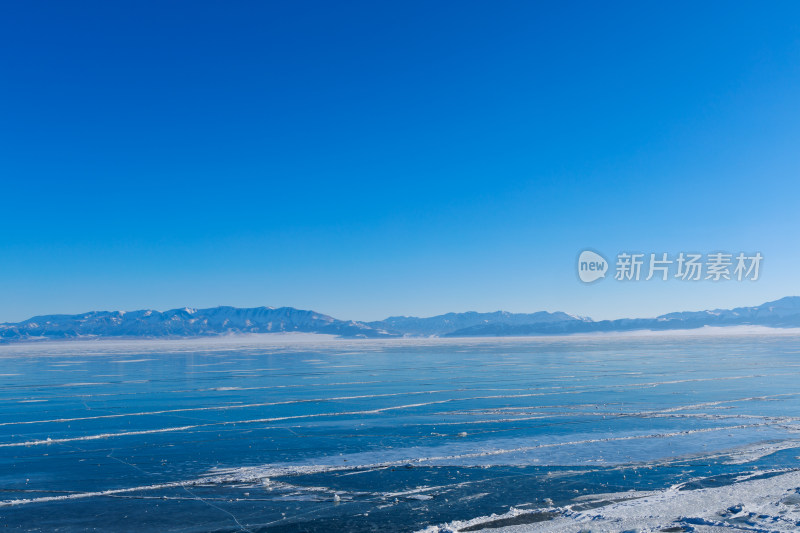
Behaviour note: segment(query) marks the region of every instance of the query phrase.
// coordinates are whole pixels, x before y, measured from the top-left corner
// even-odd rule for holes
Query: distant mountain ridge
[[[671,313],[652,318],[644,318],[595,321],[581,321],[532,324],[491,324],[478,325],[446,333],[445,336],[512,336],[545,335],[598,332],[616,332],[640,330],[662,331],[667,330],[694,329],[707,326],[721,327],[743,325],[755,325],[773,327],[800,327],[800,297],[793,296],[751,307],[740,307],[732,309],[718,309],[694,312],[681,312]]]
[[[498,311],[489,313],[468,312],[460,313],[451,313],[425,318],[399,316],[395,317],[390,317],[385,320],[365,323],[369,326],[408,335],[421,335],[426,336],[447,334],[480,326],[512,325],[549,324],[592,321],[585,317],[579,317],[560,312],[551,313],[543,311],[527,314]]]
[[[208,309],[181,308],[162,312],[151,310],[141,310],[129,312],[117,311],[97,311],[74,315],[53,315],[39,316],[14,324],[0,324],[0,339],[21,339],[38,337],[51,338],[68,338],[88,336],[109,337],[182,337],[244,333],[300,332],[330,334],[349,337],[361,337],[388,336],[375,329],[353,321],[344,321],[319,313],[287,307],[278,308],[264,307],[250,308],[216,307]]]
[[[220,307],[205,309],[180,308],[162,312],[153,310],[125,311],[96,311],[73,315],[47,315],[34,317],[21,322],[0,324],[0,340],[53,339],[96,337],[123,337],[146,338],[188,337],[257,333],[296,332],[327,334],[355,338],[387,338],[407,336],[425,337],[438,336],[454,337],[551,335],[598,332],[693,329],[708,326],[756,325],[774,327],[800,327],[800,297],[791,296],[757,306],[689,312],[675,312],[656,317],[597,321],[561,312],[510,313],[501,311],[486,313],[471,312],[453,313],[424,318],[397,316],[380,321],[362,322],[341,320],[317,312],[286,307],[277,308],[267,307],[248,308]]]

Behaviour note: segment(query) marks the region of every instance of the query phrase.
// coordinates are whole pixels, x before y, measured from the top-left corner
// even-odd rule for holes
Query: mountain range
[[[445,314],[426,318],[395,316],[380,321],[362,322],[341,320],[317,312],[286,307],[277,308],[267,307],[248,308],[220,307],[201,309],[180,308],[162,312],[153,310],[125,311],[95,311],[73,315],[51,315],[37,316],[21,322],[0,324],[0,341],[102,337],[139,338],[190,337],[256,333],[299,332],[325,334],[354,338],[509,336],[554,335],[578,333],[694,329],[706,326],[756,325],[774,327],[800,327],[800,297],[793,296],[751,307],[670,313],[653,318],[632,318],[598,321],[561,312],[510,313],[501,311],[486,313],[470,312]]]

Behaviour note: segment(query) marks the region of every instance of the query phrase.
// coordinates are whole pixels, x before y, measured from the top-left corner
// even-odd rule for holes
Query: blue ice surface
[[[748,336],[730,337],[583,337],[551,339],[473,339],[380,341],[235,339],[32,343],[0,346],[0,526],[12,530],[41,531],[414,531],[429,525],[523,508],[566,504],[585,494],[661,489],[691,480],[697,487],[724,483],[738,473],[797,466],[800,348],[797,336]]]

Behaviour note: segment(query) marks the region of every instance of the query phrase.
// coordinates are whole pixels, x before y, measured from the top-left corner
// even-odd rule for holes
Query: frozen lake
[[[485,528],[527,531],[720,530],[794,531],[800,528],[800,477],[800,336],[713,336],[353,341],[299,337],[203,339],[184,341],[86,341],[0,345],[0,526],[9,530],[224,531],[476,531]]]

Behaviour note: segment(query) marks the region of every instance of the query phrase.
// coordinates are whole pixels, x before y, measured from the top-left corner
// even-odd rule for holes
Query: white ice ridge
[[[118,436],[137,435],[181,431],[217,425],[257,423],[312,418],[372,414],[417,407],[475,400],[517,398],[538,397],[580,393],[584,390],[576,387],[576,390],[514,394],[488,395],[467,397],[460,397],[359,411],[337,412],[231,421],[226,421],[169,428],[161,428],[131,432],[107,433],[89,436],[41,440],[11,443],[0,443],[0,447],[28,446],[85,440],[93,440]],[[458,392],[471,389],[445,389],[441,390],[411,391],[394,393],[303,399],[245,404],[233,404],[126,413],[120,413],[80,417],[6,422],[0,422],[0,426],[9,426],[54,423],[65,423],[88,420],[108,419],[202,411],[219,411],[307,403],[318,403],[347,400],[434,394],[452,392]],[[693,404],[627,414],[629,416],[651,416],[726,404],[757,400],[763,400],[800,395],[799,392],[740,398],[728,400]],[[683,381],[634,384],[639,386],[659,385],[665,383],[678,383]],[[796,421],[794,417],[782,417],[782,422]],[[704,381],[702,378],[684,381]]]
[[[371,415],[389,411],[445,403],[452,400],[437,401],[387,407],[368,410],[310,414],[216,422],[144,430],[132,431],[126,431],[60,438],[50,438],[16,442],[0,443],[0,448],[51,445],[73,442],[98,440],[141,435],[190,431],[203,428],[236,425],[255,424],[327,417]],[[639,439],[659,438],[679,436],[711,432],[770,426],[772,422],[759,422],[755,423],[730,425],[669,432],[583,440],[552,444],[543,444],[504,450],[495,450],[474,454],[440,457],[446,459],[505,454],[515,452],[521,452],[555,446],[606,442],[625,441]],[[797,429],[793,427],[786,429]]]
[[[65,423],[79,421],[155,415],[203,411],[231,410],[304,403],[318,403],[359,399],[371,399],[389,397],[434,394],[448,392],[458,392],[458,389],[449,389],[447,390],[417,391],[363,395],[344,396],[325,398],[317,398],[242,404],[232,404],[198,407],[172,409],[140,412],[124,413],[79,417],[24,421],[2,422],[0,426],[58,423]]]
[[[579,444],[590,442],[601,442],[669,436],[673,434],[649,434],[628,437],[586,440],[546,444],[511,450],[488,450],[465,454],[408,458],[363,464],[351,463],[346,465],[339,463],[333,464],[327,461],[319,461],[309,464],[269,464],[256,466],[214,469],[206,475],[197,478],[156,484],[89,492],[81,492],[24,499],[0,500],[0,507],[18,506],[31,504],[111,496],[193,486],[256,484],[274,484],[273,478],[337,472],[363,473],[367,471],[407,465],[424,466],[433,466],[444,461],[501,455],[519,450]],[[800,440],[788,442],[764,443],[736,449],[726,453],[720,452],[707,456],[711,458],[725,456],[742,458],[735,463],[745,463],[784,449],[800,447]],[[614,499],[607,495],[594,495],[595,500],[604,500],[640,497],[644,495],[659,495],[659,491],[647,492],[630,492]],[[675,433],[677,434],[690,434],[716,430],[721,428],[701,429]],[[768,472],[756,471],[752,475],[762,475]],[[593,496],[587,496],[577,499],[582,501]],[[430,531],[449,531],[446,529],[434,529]],[[386,497],[393,497],[399,494],[391,493]],[[469,523],[478,523],[479,519],[475,519]],[[681,486],[676,486],[671,490],[675,491]],[[748,477],[740,476],[739,481]]]
[[[422,533],[456,533],[462,531],[484,531],[488,533],[574,533],[580,531],[596,533],[631,531],[646,533],[669,531],[721,532],[726,531],[771,532],[795,532],[800,530],[800,472],[792,471],[766,478],[748,480],[726,486],[682,491],[682,485],[677,485],[662,491],[635,492],[596,496],[597,500],[618,500],[606,505],[586,510],[576,510],[577,505],[531,510],[512,509],[504,515],[493,515],[428,527]]]

